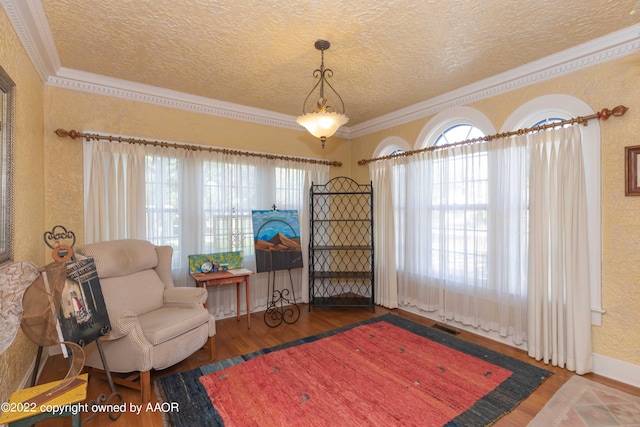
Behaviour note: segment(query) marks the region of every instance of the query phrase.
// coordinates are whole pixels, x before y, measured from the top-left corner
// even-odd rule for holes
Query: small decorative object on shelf
[[[371,307],[375,312],[373,259],[374,249],[373,222],[373,195],[372,184],[362,185],[346,177],[336,177],[324,185],[312,185],[310,192],[310,233],[309,256],[309,310],[314,306]]]

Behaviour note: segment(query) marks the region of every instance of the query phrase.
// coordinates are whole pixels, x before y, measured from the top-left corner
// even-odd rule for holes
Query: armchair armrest
[[[206,302],[208,294],[206,288],[184,287],[177,287],[165,289],[164,296],[164,304],[170,306],[198,306],[200,307]]]
[[[142,331],[137,315],[129,311],[110,310],[108,312],[111,328],[110,332],[105,337],[106,340],[115,340],[130,334],[133,331],[137,329],[142,336]]]

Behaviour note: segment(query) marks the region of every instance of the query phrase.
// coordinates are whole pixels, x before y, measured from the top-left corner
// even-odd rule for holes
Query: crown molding
[[[199,113],[260,124],[275,127],[304,131],[303,127],[296,123],[296,117],[267,110],[207,98],[158,87],[61,67],[56,76],[50,76],[46,83],[51,86],[114,97],[134,101],[147,103]],[[336,135],[347,139],[347,134],[339,131]]]
[[[355,125],[350,128],[350,137],[355,138],[412,121],[431,116],[453,106],[464,105],[567,74],[598,64],[617,59],[640,51],[640,23],[622,30],[577,46],[472,84],[450,92],[379,117],[375,119]]]
[[[56,74],[61,65],[50,28],[40,0],[0,0],[5,11],[34,66],[43,83],[46,83],[49,77]]]
[[[261,109],[220,101],[147,85],[135,83],[100,75],[62,68],[42,5],[39,0],[0,0],[16,32],[43,82],[48,85],[153,104],[266,125],[302,131],[302,127],[295,122],[296,117]],[[481,81],[362,123],[349,127],[342,127],[335,135],[343,138],[352,139],[433,115],[453,106],[464,105],[563,75],[640,51],[640,23],[622,30]]]
[[[140,102],[149,103],[199,113],[252,122],[270,126],[299,130],[304,129],[295,122],[295,117],[267,110],[240,105],[184,93],[154,86],[137,83],[96,74],[84,72],[62,67],[55,76],[50,76],[47,81],[48,85],[72,90],[109,96]]]

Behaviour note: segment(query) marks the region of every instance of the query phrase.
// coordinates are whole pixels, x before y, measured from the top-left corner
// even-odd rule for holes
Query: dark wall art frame
[[[625,196],[640,196],[640,145],[625,147]]]

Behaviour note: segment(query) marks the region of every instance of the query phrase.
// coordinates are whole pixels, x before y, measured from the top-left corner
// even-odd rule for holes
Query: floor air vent
[[[443,324],[437,323],[432,326],[434,328],[453,335],[456,335],[460,333],[460,331],[452,327]]]

